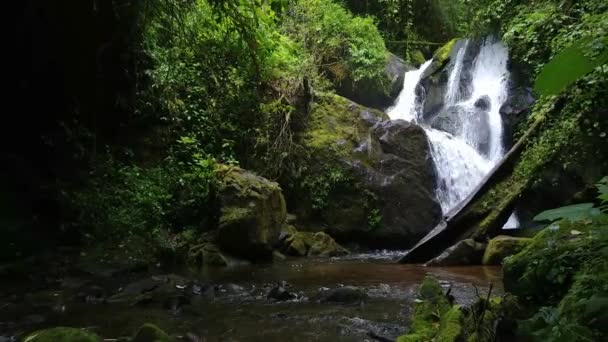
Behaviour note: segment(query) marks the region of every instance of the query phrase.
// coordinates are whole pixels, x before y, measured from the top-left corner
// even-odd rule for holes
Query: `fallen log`
[[[530,186],[529,180],[514,179],[513,171],[528,143],[537,135],[544,120],[542,118],[535,121],[526,132],[499,163],[492,170],[469,196],[459,205],[449,212],[441,222],[412,248],[405,256],[400,259],[400,263],[423,263],[432,259],[459,241],[470,238],[481,240],[497,236],[513,211],[517,201],[525,190]]]

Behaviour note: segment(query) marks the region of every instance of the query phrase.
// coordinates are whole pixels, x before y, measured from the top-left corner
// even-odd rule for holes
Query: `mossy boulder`
[[[505,259],[503,266],[503,281],[506,290],[522,298],[526,298],[529,303],[540,305],[557,304],[567,293],[579,273],[597,260],[605,260],[605,253],[606,241],[604,229],[608,226],[606,215],[602,215],[597,219],[604,222],[572,222],[565,220],[554,223],[537,234],[521,252]]]
[[[349,254],[349,251],[335,242],[334,238],[323,232],[298,232],[293,226],[289,226],[282,232],[283,238],[281,241],[281,247],[284,252],[289,255],[293,256],[328,257],[339,256]]]
[[[34,332],[26,336],[23,340],[25,342],[99,342],[104,341],[99,336],[81,329],[65,327],[57,327],[55,328],[45,329]]]
[[[230,254],[252,260],[259,259],[270,259],[272,255],[272,246],[278,242],[279,233],[286,219],[286,206],[282,191],[278,184],[237,167],[222,165],[216,170],[220,181],[218,192],[221,211],[220,213],[217,240],[219,247]]]
[[[385,72],[377,78],[355,81],[349,74],[344,78],[340,79],[340,74],[342,74],[342,68],[337,67],[333,67],[328,70],[330,75],[336,85],[336,93],[362,105],[378,109],[386,109],[392,105],[398,96],[403,87],[405,72],[410,69],[402,59],[389,52],[386,58]]]
[[[516,237],[501,235],[490,240],[484,253],[482,260],[482,265],[500,265],[505,258],[518,253],[524,249],[530,242],[531,238]]]
[[[222,253],[218,247],[214,243],[210,242],[205,242],[193,246],[189,248],[188,258],[189,262],[200,265],[221,266],[227,266],[228,264],[227,258]]]
[[[385,248],[404,248],[414,243],[433,227],[441,218],[441,209],[435,198],[434,192],[436,179],[427,136],[421,127],[401,120],[392,121],[382,112],[361,106],[342,97],[330,94],[317,94],[302,141],[310,156],[300,182],[300,189],[292,195],[295,212],[300,220],[311,222],[339,241],[356,242],[370,247]]]
[[[170,336],[158,327],[149,323],[145,323],[147,324],[142,325],[136,333],[131,342],[170,342],[174,340]]]

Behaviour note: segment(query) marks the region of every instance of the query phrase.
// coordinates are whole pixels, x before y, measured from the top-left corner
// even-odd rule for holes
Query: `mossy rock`
[[[322,257],[331,257],[345,255],[349,253],[349,251],[335,242],[334,238],[323,232],[299,232],[294,228],[290,228],[289,231],[284,231],[282,232],[288,236],[282,240],[282,249],[289,255],[303,257],[301,256]]]
[[[77,328],[61,327],[57,327],[48,329],[37,331],[26,336],[23,340],[25,342],[99,342],[103,341],[100,337],[95,334]]]
[[[147,324],[142,325],[136,333],[131,342],[169,342],[173,341],[169,335],[155,325],[149,323],[145,323]]]
[[[296,206],[294,210],[298,218],[320,227],[326,227],[324,231],[339,241],[359,243],[372,248],[405,248],[426,234],[440,219],[441,209],[434,196],[435,174],[426,133],[421,127],[404,121],[390,121],[384,113],[361,106],[344,98],[332,94],[318,93],[312,106],[309,120],[302,138],[304,146],[311,156],[307,161],[296,193],[289,194]]]
[[[458,242],[444,251],[438,256],[426,263],[427,266],[445,266],[468,265],[477,265],[481,263],[482,258],[486,245],[471,239],[466,239]]]
[[[189,251],[188,256],[189,262],[201,265],[222,266],[227,266],[228,264],[227,258],[223,255],[219,248],[213,243],[209,242],[206,242],[199,245],[192,246]]]
[[[587,262],[602,257],[602,243],[600,239],[600,231],[606,225],[596,225],[579,222],[559,221],[539,232],[521,252],[505,259],[503,267],[503,281],[506,290],[522,298],[527,298],[531,303],[535,303],[540,305],[555,304],[567,293],[576,275]]]
[[[409,68],[403,60],[389,52],[386,57],[386,63],[383,73],[374,78],[354,81],[348,71],[347,67],[342,63],[337,63],[328,68],[329,74],[334,81],[336,93],[344,97],[368,107],[384,110],[392,105],[398,96],[403,87],[405,73]]]
[[[220,182],[218,193],[220,201],[220,211],[218,235],[217,241],[220,248],[230,254],[251,260],[262,259],[272,259],[272,246],[278,242],[279,233],[286,219],[286,206],[282,191],[278,184],[237,167],[219,165],[217,172]]]
[[[433,277],[427,276],[423,281],[419,288],[412,319],[408,334],[399,337],[396,342],[408,342],[439,341],[452,342],[457,341],[461,334],[460,321],[460,306],[452,306],[439,282]]]
[[[417,67],[425,63],[426,61],[426,59],[422,52],[419,50],[414,50],[409,53],[410,62]]]
[[[482,263],[484,265],[500,265],[505,258],[518,253],[524,249],[531,241],[533,239],[529,238],[513,237],[504,235],[500,235],[490,240],[483,256]]]

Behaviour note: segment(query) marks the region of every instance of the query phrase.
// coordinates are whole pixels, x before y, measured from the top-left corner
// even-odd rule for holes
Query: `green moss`
[[[25,342],[101,342],[102,340],[100,337],[92,333],[76,328],[60,327],[37,331],[26,336],[23,340]]]
[[[409,62],[413,63],[415,65],[420,65],[426,62],[426,59],[420,50],[414,50],[410,52],[409,53]]]
[[[156,326],[147,322],[146,324],[142,325],[137,332],[133,338],[131,342],[168,342],[172,341],[171,337],[162,330]]]
[[[506,236],[498,236],[490,240],[486,249],[482,260],[482,264],[487,265],[497,265],[501,264],[504,258],[518,253],[526,247],[531,240],[530,238],[521,238]]]
[[[435,51],[432,64],[430,68],[432,70],[438,70],[447,63],[453,49],[456,43],[458,42],[459,38],[454,38],[444,45]]]
[[[442,316],[440,327],[437,335],[435,341],[438,342],[451,342],[458,341],[461,336],[463,332],[461,323],[462,315],[461,307],[458,305],[454,305],[449,311]]]
[[[443,341],[451,341],[447,338],[455,332],[454,322],[455,313],[451,311],[452,307],[444,293],[443,289],[437,280],[433,277],[427,276],[423,281],[419,288],[419,295],[415,305],[414,313],[411,322],[411,326],[407,335],[399,337],[398,341],[402,342],[425,341],[430,341],[442,331],[442,321],[449,316],[450,321],[443,324]]]

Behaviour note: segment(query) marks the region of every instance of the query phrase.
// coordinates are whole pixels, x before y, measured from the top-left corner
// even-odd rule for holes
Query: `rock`
[[[405,73],[409,68],[403,60],[391,53],[388,54],[385,72],[382,79],[377,79],[363,80],[356,82],[349,76],[338,81],[339,76],[333,75],[336,85],[336,93],[362,105],[382,110],[392,106],[402,89]],[[330,75],[334,74],[330,69]]]
[[[499,111],[506,125],[510,127],[515,127],[524,119],[530,108],[534,105],[535,101],[531,88],[527,87],[519,87],[510,90],[507,98],[501,107]]]
[[[491,101],[488,95],[483,95],[483,96],[476,100],[474,104],[475,107],[481,110],[486,111],[490,111],[491,107]]]
[[[280,252],[275,250],[274,252],[273,250],[273,261],[276,262],[280,261],[284,261],[288,258],[285,255]]]
[[[293,294],[287,291],[283,286],[279,285],[277,285],[270,290],[267,295],[267,299],[272,299],[276,301],[285,301],[290,300],[296,298],[296,295]]]
[[[451,134],[455,136],[460,135],[463,128],[463,124],[462,120],[467,116],[464,112],[465,108],[458,106],[451,106],[443,111],[432,119],[431,123],[431,127]]]
[[[77,328],[61,327],[57,327],[48,329],[37,331],[26,336],[23,340],[25,342],[101,342],[102,340],[100,337],[94,334]],[[136,341],[138,342],[144,342],[143,341]]]
[[[215,266],[228,266],[228,261],[227,257],[222,254],[220,250],[215,244],[210,242],[207,242],[202,244],[193,246],[190,248],[188,256],[190,262],[192,262],[201,265],[201,264]]]
[[[287,235],[282,241],[282,249],[289,255],[296,256],[331,257],[345,255],[349,253],[346,249],[336,243],[334,239],[326,233],[320,232],[315,233],[311,232],[299,232],[292,227],[288,231],[284,230],[282,233]]]
[[[327,94],[318,94],[312,108],[311,117],[304,136],[304,147],[310,151],[311,158],[301,181],[306,192],[294,194],[297,216],[305,222],[312,222],[338,241],[348,243],[355,242],[371,248],[406,248],[423,236],[438,222],[441,216],[441,209],[435,198],[436,175],[426,134],[421,127],[401,120],[389,121],[384,113],[360,106],[338,96]]]
[[[222,165],[217,170],[220,180],[218,195],[221,204],[221,212],[219,220],[218,243],[221,249],[233,255],[251,260],[272,258],[272,246],[278,242],[280,230],[286,219],[286,208],[281,189],[278,184],[239,168]]]
[[[426,263],[427,266],[444,266],[467,265],[473,265],[480,264],[486,245],[471,239],[466,239],[458,242],[454,245],[446,250],[438,256]]]
[[[137,332],[133,338],[131,342],[168,342],[172,341],[169,335],[162,330],[156,326],[152,324],[147,323],[142,325]]]
[[[365,290],[361,288],[353,286],[345,286],[332,289],[321,291],[319,294],[319,300],[322,302],[349,303],[361,302],[369,298]]]
[[[348,250],[337,244],[333,238],[327,234],[322,232],[316,232],[312,237],[312,244],[308,251],[308,256],[319,257],[332,257],[345,255],[349,254]]]
[[[435,341],[439,341],[456,342],[462,333],[461,321],[462,313],[458,305],[452,306],[442,287],[436,279],[431,277],[427,276],[418,289],[418,295],[415,301],[413,317],[412,317],[409,331],[407,335],[400,336],[396,342]]]
[[[484,265],[500,265],[506,257],[516,254],[523,250],[530,242],[531,238],[514,237],[502,235],[490,240],[483,256],[482,263]]]

